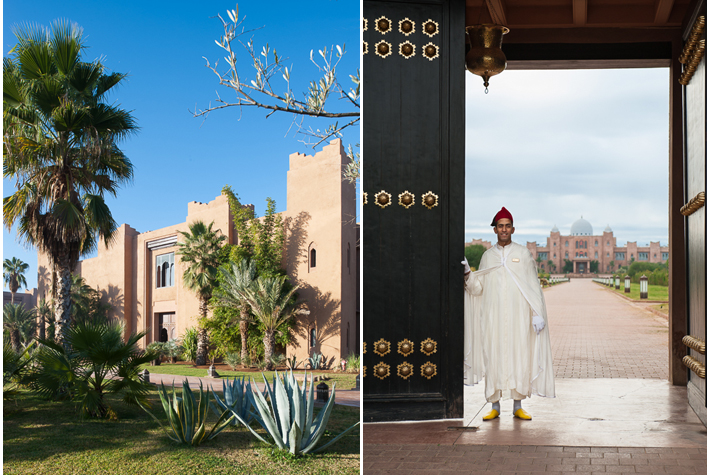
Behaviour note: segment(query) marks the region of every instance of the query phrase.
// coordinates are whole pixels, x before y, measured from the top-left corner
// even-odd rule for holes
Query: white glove
[[[537,334],[539,334],[544,328],[546,324],[543,318],[537,315],[533,315],[532,320],[532,325]]]
[[[471,270],[471,269],[468,262],[466,258],[464,258],[464,260],[460,263],[464,265],[464,274],[468,274]]]

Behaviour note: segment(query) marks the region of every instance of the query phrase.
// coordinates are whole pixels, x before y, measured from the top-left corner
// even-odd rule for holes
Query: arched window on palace
[[[309,245],[308,250],[308,271],[310,272],[314,269],[316,268],[316,246],[313,242]]]
[[[156,257],[156,288],[170,287],[174,286],[174,253],[171,253],[160,255]]]
[[[565,247],[568,247],[569,246],[569,242],[567,240],[565,243]]]
[[[598,252],[595,252],[595,259],[598,258]]]
[[[313,349],[316,345],[316,331],[315,327],[312,327],[310,330],[309,346]]]
[[[568,253],[566,250],[565,254],[565,258],[568,258],[569,256],[568,257]]]
[[[595,247],[598,247],[598,241],[595,240]]]

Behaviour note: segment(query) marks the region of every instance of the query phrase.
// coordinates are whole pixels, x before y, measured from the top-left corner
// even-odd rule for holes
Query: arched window
[[[598,241],[595,240],[595,247],[598,247]]]
[[[565,258],[568,258],[569,256],[568,257],[568,253],[566,250],[565,254]]]
[[[595,259],[598,258],[598,252],[595,252]]]
[[[568,247],[569,246],[569,242],[567,240],[565,243],[565,247]]]
[[[316,331],[315,327],[312,327],[310,331],[310,338],[309,345],[312,349],[313,348],[316,346]]]
[[[311,268],[315,268],[316,266],[316,249],[311,249],[310,252],[310,260],[309,267]]]
[[[553,256],[553,258],[556,258],[556,253],[554,253]]]
[[[167,254],[163,254],[156,257],[156,288],[170,287],[174,286],[174,253],[169,253]]]

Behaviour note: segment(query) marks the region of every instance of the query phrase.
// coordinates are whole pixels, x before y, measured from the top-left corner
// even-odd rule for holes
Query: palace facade
[[[636,242],[627,242],[625,246],[618,246],[612,230],[608,225],[601,234],[594,234],[592,225],[582,217],[572,224],[569,235],[562,235],[556,225],[552,229],[545,246],[537,246],[537,242],[527,242],[527,247],[538,262],[539,268],[546,272],[561,273],[566,259],[573,263],[573,274],[590,274],[592,261],[598,261],[598,273],[605,273],[615,271],[633,261],[657,263],[664,263],[668,261],[669,251],[668,246],[661,246],[659,242],[650,242],[649,246],[638,246]],[[482,245],[488,249],[492,245],[490,241],[484,241],[480,239],[474,239],[466,244],[467,246],[477,244]]]
[[[287,179],[287,210],[280,213],[284,223],[285,237],[283,264],[292,283],[301,285],[297,292],[305,310],[296,316],[297,324],[286,353],[302,360],[316,352],[322,353],[328,361],[338,364],[340,358],[359,351],[359,226],[356,222],[356,204],[355,187],[343,181],[342,173],[348,159],[338,138],[313,156],[297,153],[289,155],[289,169]],[[160,229],[141,233],[127,224],[120,225],[111,248],[99,247],[97,257],[85,259],[79,263],[75,272],[82,276],[91,287],[98,288],[104,301],[112,305],[112,316],[125,321],[127,334],[138,331],[148,331],[141,345],[181,337],[188,327],[196,326],[199,313],[199,303],[195,293],[183,286],[184,265],[180,261],[178,243],[181,239],[180,231],[189,232],[188,225],[195,221],[214,222],[213,228],[227,237],[226,243],[239,244],[227,198],[221,194],[208,203],[194,202],[187,203],[187,216],[184,222]],[[51,286],[50,267],[46,256],[38,254],[38,289],[40,295],[49,295]]]

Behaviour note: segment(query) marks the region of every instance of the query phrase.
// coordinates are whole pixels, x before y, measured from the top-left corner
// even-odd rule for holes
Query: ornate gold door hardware
[[[391,204],[391,194],[386,192],[385,190],[382,190],[376,194],[375,195],[375,203],[380,207],[383,209]]]
[[[426,363],[421,366],[421,375],[427,379],[431,379],[432,377],[437,375],[437,366],[431,362],[427,361]]]
[[[430,191],[426,192],[428,193],[422,195],[422,204],[428,208],[429,209],[431,209],[437,206],[438,206],[438,195],[437,195]]]
[[[685,356],[683,359],[683,364],[701,378],[705,379],[706,373],[705,365],[700,362],[691,356]]]
[[[403,379],[407,379],[413,375],[414,373],[414,366],[407,362],[405,362],[397,366],[397,375]]]
[[[374,343],[374,350],[373,350],[378,356],[383,357],[391,351],[390,346],[390,342],[383,339],[381,339]]]
[[[415,195],[405,190],[404,192],[399,195],[399,204],[405,208],[406,209],[407,209],[414,205],[415,201]]]
[[[404,339],[398,343],[398,353],[406,357],[407,356],[411,355],[414,351],[414,343],[408,339]]]
[[[705,202],[705,192],[700,192],[681,208],[680,213],[685,216],[689,216],[704,206]]]
[[[690,335],[685,335],[682,340],[683,344],[692,349],[705,356],[705,349],[706,345],[704,341],[701,340]]]
[[[374,375],[378,378],[382,380],[386,379],[390,374],[390,367],[389,365],[382,362],[381,362],[374,366]]]
[[[679,83],[683,85],[688,85],[694,74],[704,54],[706,46],[706,41],[700,39],[705,28],[705,17],[701,16],[697,18],[690,35],[679,58],[679,62],[685,65],[683,73],[679,79]]]
[[[427,339],[421,342],[421,352],[429,356],[430,355],[437,352],[437,343],[428,337]]]

